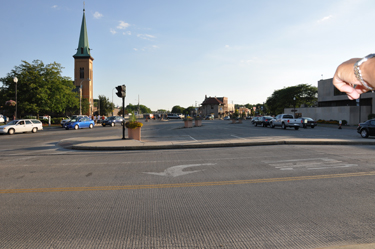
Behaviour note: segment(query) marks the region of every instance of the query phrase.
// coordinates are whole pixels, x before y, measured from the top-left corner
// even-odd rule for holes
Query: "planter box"
[[[130,139],[139,140],[140,142],[141,138],[141,127],[137,127],[139,128],[128,128],[128,138]]]
[[[190,121],[184,121],[184,127],[187,128],[192,128],[193,126],[193,121],[192,120]]]
[[[195,120],[195,126],[198,127],[202,126],[202,120]]]

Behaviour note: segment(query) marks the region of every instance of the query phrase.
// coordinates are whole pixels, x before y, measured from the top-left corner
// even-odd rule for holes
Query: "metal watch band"
[[[369,90],[373,91],[375,89],[369,86],[368,83],[363,80],[362,75],[360,68],[361,64],[362,64],[369,59],[375,57],[375,53],[371,54],[370,54],[359,60],[354,64],[354,73],[357,79],[361,82],[363,86]]]

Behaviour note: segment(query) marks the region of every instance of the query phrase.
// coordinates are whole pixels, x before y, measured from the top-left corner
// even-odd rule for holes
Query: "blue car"
[[[94,121],[92,120],[88,117],[82,117],[80,118],[74,118],[70,120],[70,121],[65,124],[65,128],[66,130],[70,129],[74,129],[76,130],[82,128],[88,128],[92,129],[95,125]]]

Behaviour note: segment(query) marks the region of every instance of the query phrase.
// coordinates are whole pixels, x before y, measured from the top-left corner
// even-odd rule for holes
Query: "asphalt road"
[[[99,138],[116,135],[121,136],[121,127],[96,127],[92,130],[75,130],[51,129],[34,134],[19,134],[12,136],[0,136],[0,248],[320,248],[328,246],[375,243],[375,184],[374,146],[314,146],[290,145],[204,149],[132,151],[75,151],[57,147],[56,143],[62,139],[78,136],[95,136]],[[320,127],[313,129],[288,130],[253,127],[249,123],[230,125],[223,121],[206,121],[201,129],[182,129],[182,121],[144,123],[142,130],[143,138],[166,139],[189,136],[194,139],[263,136],[271,137],[282,136],[321,137],[359,136],[355,130]]]

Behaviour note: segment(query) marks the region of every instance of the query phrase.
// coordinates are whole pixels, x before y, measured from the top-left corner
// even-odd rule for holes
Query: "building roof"
[[[85,14],[85,9],[83,9],[83,16],[82,21],[80,34],[78,46],[77,51],[77,53],[72,57],[76,58],[84,57],[83,58],[91,57],[90,52],[89,43],[88,39],[86,23]]]
[[[205,99],[201,105],[218,105],[223,104],[223,102],[217,98],[215,97],[211,98],[213,97],[208,97],[210,98],[205,98]]]

